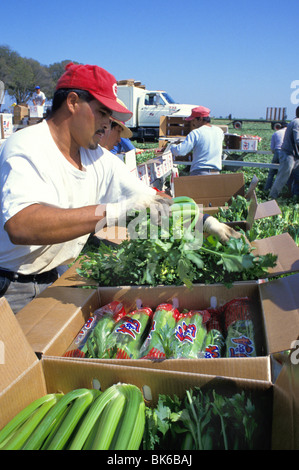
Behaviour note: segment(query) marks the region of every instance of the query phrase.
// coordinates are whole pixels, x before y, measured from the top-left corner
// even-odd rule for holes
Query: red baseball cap
[[[56,90],[63,88],[75,88],[87,91],[97,100],[112,111],[112,117],[121,121],[124,122],[130,119],[133,113],[117,102],[117,83],[115,77],[104,69],[98,66],[69,63],[66,65],[64,74],[59,79],[56,86]]]
[[[210,113],[210,109],[207,108],[203,106],[199,106],[194,108],[193,107],[191,115],[188,117],[184,119],[188,121],[191,120],[192,120],[198,117],[208,117]]]

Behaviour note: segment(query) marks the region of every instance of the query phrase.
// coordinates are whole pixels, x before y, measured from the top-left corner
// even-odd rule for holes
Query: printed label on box
[[[3,113],[1,114],[1,118],[0,125],[1,123],[0,130],[0,134],[1,139],[5,139],[10,136],[13,132],[13,114]]]
[[[241,150],[247,150],[256,151],[258,147],[258,139],[252,138],[242,138],[241,141]]]
[[[44,107],[42,106],[30,106],[30,117],[33,118],[42,118],[43,116],[43,111]]]
[[[149,184],[149,180],[147,170],[147,165],[145,164],[140,164],[142,165],[138,165],[137,170],[139,179],[144,182],[144,183],[148,185]]]

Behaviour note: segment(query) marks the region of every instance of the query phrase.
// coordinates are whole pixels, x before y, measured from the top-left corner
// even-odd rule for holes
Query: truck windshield
[[[176,103],[168,93],[162,93],[163,97],[165,98],[168,103],[172,104],[176,104]]]

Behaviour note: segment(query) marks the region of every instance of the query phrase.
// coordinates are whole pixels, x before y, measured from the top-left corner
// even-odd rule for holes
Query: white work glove
[[[225,243],[228,242],[230,237],[239,238],[241,237],[241,234],[237,232],[232,228],[225,224],[220,222],[215,218],[211,216],[209,216],[205,221],[203,227],[203,231],[211,235],[214,235],[218,237],[221,243]]]
[[[137,197],[133,197],[122,201],[118,203],[108,203],[106,206],[106,224],[108,228],[117,225],[126,225],[126,220],[129,215],[131,210],[140,211],[150,208],[151,221],[156,224],[161,223],[161,218],[164,216],[169,216],[170,208],[173,199],[166,198],[155,194],[151,195],[145,194]]]

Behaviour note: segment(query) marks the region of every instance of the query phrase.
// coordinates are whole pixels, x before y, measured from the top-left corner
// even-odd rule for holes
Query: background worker
[[[130,150],[135,148],[132,143],[131,145],[126,144],[127,139],[130,143],[130,138],[132,134],[131,130],[127,128],[123,122],[111,119],[111,129],[106,132],[104,137],[101,139],[100,144],[103,147],[109,150],[114,154],[117,153],[126,152]]]
[[[285,185],[288,184],[290,178],[292,174],[293,169],[298,166],[299,152],[299,105],[296,109],[296,116],[287,126],[284,138],[281,149],[280,156],[278,172],[269,194],[269,198],[275,199],[279,196]]]
[[[128,127],[127,128],[123,122],[114,120],[112,118],[111,123],[111,130],[106,133],[104,138],[101,141],[101,145],[111,151],[111,153],[116,154],[125,153],[131,150],[136,150],[135,146],[132,144],[131,139],[133,135],[132,131]],[[118,97],[117,99],[118,103],[125,107],[125,105]]]
[[[147,186],[130,173],[125,164],[117,157],[113,158],[110,152],[99,145],[100,140],[110,125],[110,117],[125,123],[133,114],[117,102],[117,84],[114,76],[98,66],[69,63],[57,84],[50,116],[38,124],[23,129],[11,135],[0,148],[0,296],[5,296],[15,314],[58,277],[57,267],[68,264],[80,254],[90,234],[95,233],[99,223],[111,228],[124,221],[128,210],[153,209],[163,216],[169,214],[171,200],[158,195],[154,189]],[[203,226],[203,230],[216,235],[224,242],[236,233],[226,225],[218,222],[214,217],[208,217]]]
[[[277,164],[279,164],[280,158],[280,152],[283,141],[285,135],[287,124],[288,123],[282,123],[281,128],[272,134],[271,140],[270,147],[273,154],[272,163]],[[277,171],[276,169],[270,168],[269,170],[267,179],[264,188],[265,191],[267,191],[271,188],[273,181],[275,175],[276,175]]]
[[[136,148],[133,144],[130,139],[130,137],[125,137],[126,133],[122,132],[120,135],[120,140],[111,150],[112,153],[117,154],[121,153],[125,153],[131,150],[136,150]]]
[[[219,127],[211,125],[210,120],[210,109],[200,106],[192,109],[191,115],[185,120],[192,121],[195,128],[187,136],[184,141],[176,145],[174,144],[170,146],[170,150],[174,156],[184,156],[192,152],[193,153],[193,157],[190,170],[190,175],[203,175],[220,172],[222,168],[222,157],[224,133]]]
[[[46,99],[45,95],[41,90],[39,86],[37,86],[35,87],[35,91],[32,99],[34,106],[44,106]]]

